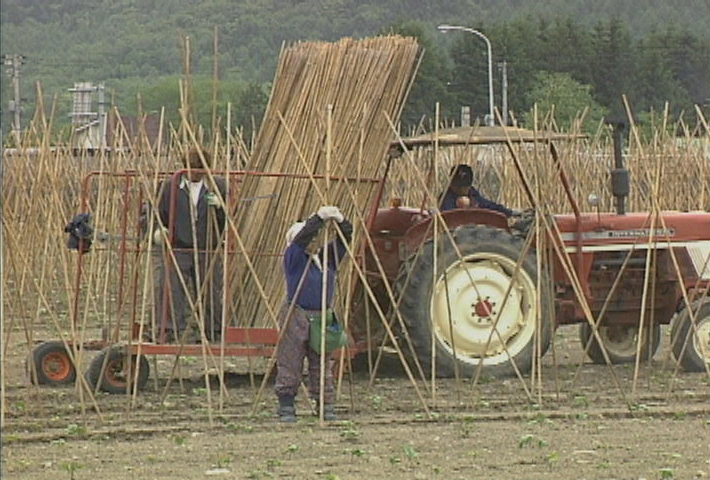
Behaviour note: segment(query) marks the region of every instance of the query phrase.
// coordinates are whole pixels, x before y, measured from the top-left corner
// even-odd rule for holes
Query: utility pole
[[[503,126],[508,126],[508,109],[507,88],[508,84],[507,79],[507,61],[502,61],[499,65],[502,75],[502,116]]]
[[[13,85],[13,89],[14,99],[10,101],[9,108],[10,111],[13,115],[12,130],[18,144],[20,143],[21,137],[21,113],[22,101],[20,87],[20,78],[21,72],[20,67],[24,62],[25,56],[16,54],[12,55],[5,55],[4,58],[3,63],[9,67],[7,72],[11,77]]]
[[[98,96],[98,119],[99,135],[98,133],[99,141],[99,147],[104,150],[107,146],[107,119],[106,110],[105,91],[105,87],[102,82],[97,88]]]

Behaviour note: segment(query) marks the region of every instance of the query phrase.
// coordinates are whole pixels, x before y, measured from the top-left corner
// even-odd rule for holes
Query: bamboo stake
[[[321,309],[319,371],[319,392],[318,405],[319,409],[318,413],[320,426],[324,426],[325,390],[326,361],[329,357],[326,354],[326,332],[328,301],[327,303],[329,262],[328,227],[330,222],[326,222],[324,230],[322,265]],[[326,159],[325,178],[326,184],[324,194],[324,203],[329,205],[331,165],[333,127],[332,122],[333,107],[330,103],[327,107],[326,148]],[[335,259],[336,252],[333,253]]]

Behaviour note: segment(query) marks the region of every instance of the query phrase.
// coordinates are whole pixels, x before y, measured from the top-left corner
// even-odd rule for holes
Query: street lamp
[[[461,26],[443,25],[439,25],[437,29],[443,32],[456,30],[468,32],[473,34],[484,40],[487,48],[488,66],[489,108],[488,126],[495,126],[494,107],[493,82],[492,53],[491,44],[488,38],[481,32],[471,28]]]

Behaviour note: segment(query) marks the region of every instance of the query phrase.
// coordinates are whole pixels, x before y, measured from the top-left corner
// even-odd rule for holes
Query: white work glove
[[[168,230],[165,228],[157,228],[154,232],[152,237],[153,243],[153,244],[157,246],[161,246],[164,242],[164,239],[166,239],[168,234]]]
[[[317,214],[322,220],[326,221],[332,219],[339,223],[343,221],[344,217],[342,213],[337,206],[323,206],[318,210]]]
[[[217,207],[217,208],[221,208],[221,204],[220,204],[218,196],[214,193],[210,192],[207,192],[205,196],[208,206]]]

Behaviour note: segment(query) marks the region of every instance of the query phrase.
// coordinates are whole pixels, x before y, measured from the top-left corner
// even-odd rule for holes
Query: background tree
[[[633,89],[635,61],[632,39],[629,31],[619,20],[613,18],[607,23],[599,23],[594,26],[591,36],[592,50],[593,54],[590,59],[590,82],[594,87],[594,94],[597,101],[611,110],[611,114],[615,116],[624,116],[621,106],[621,99],[624,94],[629,94]]]
[[[508,87],[507,91],[509,110],[515,112],[521,112],[528,108],[527,99],[527,93],[532,86],[537,71],[541,68],[538,64],[537,59],[541,51],[539,31],[540,23],[532,17],[525,17],[505,23],[498,27],[493,29],[494,35],[492,41],[499,59],[507,61]],[[497,77],[495,85],[496,91],[500,91]]]
[[[235,106],[236,110],[233,123],[244,128],[244,134],[245,142],[249,140],[258,132],[268,103],[270,86],[265,84],[259,84],[251,81],[236,97]]]
[[[606,110],[594,100],[591,86],[582,84],[573,79],[571,75],[567,73],[547,72],[543,71],[536,73],[531,90],[528,93],[526,101],[530,108],[536,104],[539,114],[544,115],[552,112],[560,130],[568,130],[574,120],[583,119],[582,127],[587,131],[593,133],[606,114]],[[529,128],[533,126],[532,112],[528,112],[523,117],[525,126]]]
[[[481,126],[485,124],[484,118],[489,112],[489,91],[487,47],[485,41],[476,35],[468,32],[451,32],[447,34],[456,37],[450,50],[450,54],[453,62],[453,67],[449,84],[449,89],[456,105],[461,106],[469,106],[471,110],[471,119],[477,121]],[[483,27],[478,26],[473,28],[490,38]],[[495,66],[496,59],[494,52],[492,61]],[[498,104],[494,99],[494,104]]]
[[[428,119],[429,121],[435,117],[435,106],[439,101],[442,117],[455,115],[455,106],[452,96],[447,87],[450,67],[446,63],[446,52],[432,39],[431,29],[421,22],[403,22],[390,26],[381,33],[393,33],[416,38],[420,45],[423,56],[418,72],[411,89],[408,101],[405,106],[401,118],[401,124],[414,128],[424,121]]]

